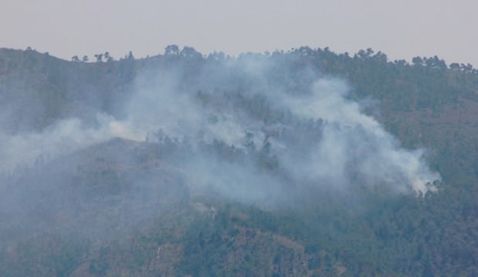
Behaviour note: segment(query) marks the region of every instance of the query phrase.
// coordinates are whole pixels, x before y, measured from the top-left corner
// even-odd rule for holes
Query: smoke
[[[0,170],[5,173],[20,168],[34,167],[39,160],[45,163],[56,160],[86,148],[117,138],[158,145],[161,149],[157,158],[180,169],[175,173],[182,175],[190,190],[197,193],[213,192],[225,197],[247,203],[280,202],[296,190],[302,190],[307,187],[330,188],[338,191],[356,187],[385,187],[394,192],[423,194],[434,190],[432,183],[440,178],[438,174],[431,171],[424,160],[424,149],[407,150],[372,117],[364,113],[361,106],[348,98],[349,87],[344,81],[324,76],[307,67],[297,70],[290,61],[266,61],[260,58],[246,56],[238,59],[197,66],[192,71],[189,63],[163,68],[148,69],[137,78],[134,91],[125,99],[113,99],[122,103],[124,117],[120,119],[108,114],[98,113],[95,125],[87,124],[78,118],[60,119],[53,125],[39,132],[1,135],[0,150]],[[167,155],[172,143],[181,149]],[[140,176],[131,182],[143,181]],[[171,143],[165,146],[165,140]]]
[[[307,66],[295,72],[285,68],[290,67],[290,61],[282,62],[264,60],[254,56],[247,56],[236,60],[228,61],[220,67],[205,66],[199,69],[192,81],[184,82],[182,68],[149,75],[150,80],[138,82],[138,89],[127,108],[129,116],[126,125],[148,134],[161,129],[162,134],[181,141],[186,139],[194,144],[220,142],[227,146],[247,152],[247,143],[253,145],[257,155],[263,155],[264,150],[268,151],[265,163],[272,162],[276,164],[276,169],[267,171],[257,169],[258,165],[231,163],[222,159],[214,162],[207,153],[197,151],[182,164],[189,179],[197,185],[206,185],[214,187],[230,198],[263,202],[279,194],[276,190],[284,190],[284,179],[296,185],[303,183],[319,187],[328,187],[344,190],[353,186],[383,186],[400,193],[414,192],[419,195],[435,190],[433,183],[441,177],[430,170],[425,161],[423,149],[407,150],[372,117],[364,113],[361,106],[348,98],[349,86],[342,80],[322,76]]]
[[[142,140],[143,136],[135,132],[130,128],[121,122],[115,120],[110,116],[102,114],[97,114],[98,126],[86,126],[80,119],[76,118],[61,120],[50,126],[40,132],[32,132],[17,134],[0,133],[0,153],[1,157],[0,164],[0,168],[2,172],[11,172],[18,168],[30,167],[39,162],[51,160],[63,155],[69,154],[86,147],[103,142],[115,137],[138,140]]]
[[[435,190],[432,183],[440,178],[438,174],[431,171],[423,159],[424,153],[422,149],[412,151],[401,148],[399,142],[391,135],[372,117],[365,114],[359,104],[346,98],[349,89],[345,83],[339,80],[331,79],[324,79],[316,82],[313,86],[312,94],[307,97],[288,98],[285,102],[293,113],[306,119],[319,119],[325,121],[320,142],[310,150],[305,163],[301,163],[301,170],[297,174],[314,178],[332,180],[331,184],[348,184],[357,183],[390,185],[400,192],[405,192],[410,189],[419,194],[423,194],[430,190]],[[288,163],[297,163],[292,158]]]

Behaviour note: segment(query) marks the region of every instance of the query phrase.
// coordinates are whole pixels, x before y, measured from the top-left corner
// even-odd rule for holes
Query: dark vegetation
[[[358,101],[373,101],[367,113],[372,114],[408,148],[425,147],[428,151],[428,162],[442,177],[438,192],[419,197],[412,195],[392,195],[378,191],[353,191],[346,195],[328,195],[327,190],[309,198],[293,198],[292,208],[266,209],[188,190],[181,176],[180,166],[166,157],[183,153],[190,146],[166,137],[156,141],[141,143],[118,139],[79,151],[13,177],[2,177],[16,180],[16,184],[49,183],[48,189],[38,188],[33,194],[23,195],[10,186],[1,189],[11,203],[3,201],[0,213],[8,214],[7,210],[20,205],[34,207],[34,211],[21,207],[17,213],[33,213],[18,219],[0,215],[0,270],[2,276],[228,276],[232,275],[303,276],[478,276],[478,107],[478,71],[469,65],[448,64],[437,58],[414,58],[412,64],[405,61],[388,61],[384,53],[365,50],[353,55],[335,53],[327,49],[300,48],[291,51],[266,54],[247,54],[282,62],[285,68],[277,68],[277,74],[287,76],[288,86],[301,87],[302,69],[313,69],[322,74],[346,79],[353,89],[351,97]],[[0,50],[0,109],[2,125],[11,134],[43,129],[62,118],[75,117],[94,123],[94,115],[98,110],[122,118],[119,99],[127,99],[139,72],[157,68],[184,68],[184,84],[197,82],[195,73],[198,68],[220,64],[231,58],[219,53],[204,56],[188,46],[182,49],[172,46],[167,48],[165,54],[137,60],[131,54],[120,60],[114,60],[109,56],[96,57],[97,63],[86,63],[77,57],[70,62],[33,51]],[[219,142],[202,145],[203,151],[228,159],[255,161],[264,170],[278,170],[265,140],[262,145],[251,145],[249,151],[232,148]],[[260,98],[253,102],[238,98],[225,101],[245,105],[250,113],[267,120],[290,123],[286,115],[275,114]],[[220,86],[214,95],[198,91],[198,97],[211,106],[222,97]],[[129,203],[133,197],[141,200],[144,205],[131,210]],[[301,128],[313,133],[315,123],[307,123]],[[138,174],[145,177],[140,185],[133,180]],[[110,208],[98,214],[95,205]],[[119,163],[112,155],[128,156]],[[25,224],[21,218],[27,218],[34,223]],[[66,210],[62,201],[70,202]],[[355,199],[348,194],[360,195]]]

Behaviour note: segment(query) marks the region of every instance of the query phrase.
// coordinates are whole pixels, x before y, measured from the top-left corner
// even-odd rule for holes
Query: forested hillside
[[[352,55],[305,47],[288,51],[230,57],[221,53],[204,55],[189,47],[169,46],[162,55],[139,59],[130,54],[118,60],[103,54],[90,63],[77,58],[67,61],[31,50],[0,49],[0,270],[2,276],[376,276],[478,276],[478,74],[471,65],[447,64],[437,57],[390,61],[384,53],[364,50]]]

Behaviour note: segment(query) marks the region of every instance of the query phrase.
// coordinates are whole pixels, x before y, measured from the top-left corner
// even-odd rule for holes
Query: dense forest
[[[437,57],[390,61],[384,53],[369,49],[350,54],[306,47],[269,53],[247,53],[234,57],[219,53],[204,55],[191,48],[171,45],[160,55],[138,59],[131,53],[117,60],[107,53],[95,55],[94,63],[76,56],[67,61],[30,49],[24,50],[0,49],[0,268],[1,276],[381,276],[475,276],[478,272],[478,71],[468,64],[448,64]]]

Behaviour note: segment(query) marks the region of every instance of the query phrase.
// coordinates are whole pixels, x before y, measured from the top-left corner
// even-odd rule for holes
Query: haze
[[[186,0],[147,0],[133,1],[121,0],[83,1],[60,0],[0,0],[0,47],[17,48],[23,49],[30,46],[35,49],[68,59],[75,55],[88,55],[108,51],[115,57],[124,56],[131,49],[137,58],[160,53],[167,44],[190,45],[202,52],[223,51],[232,55],[247,51],[285,50],[304,45],[312,47],[331,47],[334,51],[351,52],[368,47],[386,52],[391,59],[437,55],[449,62],[460,62],[478,65],[476,50],[478,46],[478,37],[472,33],[470,27],[478,25],[478,18],[473,14],[478,8],[478,3],[472,0],[444,1],[421,0],[387,1],[370,0],[350,1],[331,1],[303,0],[295,1],[273,0],[254,1],[250,0],[235,1],[213,0],[196,1]]]

